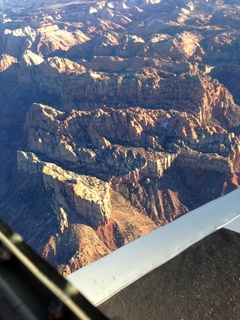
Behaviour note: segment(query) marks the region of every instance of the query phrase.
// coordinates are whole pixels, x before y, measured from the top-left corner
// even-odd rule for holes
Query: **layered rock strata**
[[[216,126],[201,125],[200,121],[192,115],[175,111],[153,110],[137,108],[115,110],[107,108],[90,111],[80,111],[72,110],[70,114],[45,105],[34,103],[27,114],[26,127],[28,134],[28,148],[40,156],[46,162],[46,168],[53,167],[56,169],[48,169],[49,176],[61,176],[60,172],[65,172],[63,168],[70,168],[75,172],[93,174],[102,180],[93,179],[92,184],[98,185],[97,181],[117,190],[126,196],[124,189],[120,185],[129,185],[131,190],[127,196],[132,204],[139,202],[138,209],[152,217],[157,224],[165,223],[164,209],[159,207],[159,195],[148,186],[151,181],[155,184],[156,191],[159,187],[157,181],[162,178],[166,171],[174,167],[181,168],[201,169],[229,174],[238,171],[239,153],[239,138],[223,129],[220,125]],[[89,225],[107,223],[109,219],[109,212],[103,206],[92,210],[89,214],[82,212],[83,217],[87,215],[91,221]],[[79,189],[85,189],[82,187],[72,186],[71,181],[76,180],[73,171],[71,179],[66,172],[68,182],[63,193],[75,207]],[[31,173],[31,163],[41,163],[34,154],[19,153],[19,168]],[[58,220],[67,220],[64,200],[55,200],[60,197],[55,193],[53,199],[58,217],[63,216]],[[150,191],[151,205],[144,208],[144,198]],[[143,191],[144,197],[137,195],[138,200],[131,194],[139,188]],[[110,201],[108,190],[104,197],[106,203]],[[49,161],[59,163],[62,169],[52,164],[48,164]],[[89,198],[85,190],[84,192],[86,199],[81,198],[82,203]],[[43,169],[43,180],[46,181],[46,169]],[[74,196],[68,189],[70,183]],[[77,213],[85,210],[74,208]],[[140,186],[142,180],[146,186]],[[29,169],[24,164],[29,164]],[[50,188],[54,189],[52,183]],[[90,209],[85,209],[86,213]]]
[[[100,72],[95,72],[90,69],[86,69],[84,66],[66,59],[55,57],[39,63],[39,57],[28,51],[23,54],[23,59],[20,64],[19,81],[20,84],[29,86],[36,90],[36,87],[43,92],[59,96],[65,109],[69,111],[74,107],[76,109],[90,109],[105,105],[115,108],[138,106],[146,108],[167,110],[174,109],[193,113],[201,121],[214,117],[224,116],[229,111],[231,112],[237,109],[231,94],[216,80],[211,79],[209,76],[199,75],[191,76],[187,75],[175,76],[168,78],[161,77],[155,68],[145,68],[133,73],[122,75],[112,74]]]
[[[95,226],[107,223],[109,219],[109,214],[111,209],[110,192],[110,187],[108,183],[93,177],[78,175],[74,172],[66,171],[54,164],[41,162],[33,153],[18,152],[18,165],[19,169],[28,172],[29,174],[38,173],[42,174],[45,190],[53,190],[52,203],[52,208],[57,217],[59,224],[60,231],[64,232],[64,228],[68,228],[69,221],[76,219],[78,214],[84,221],[90,221],[89,224]],[[74,214],[74,218],[69,216]]]

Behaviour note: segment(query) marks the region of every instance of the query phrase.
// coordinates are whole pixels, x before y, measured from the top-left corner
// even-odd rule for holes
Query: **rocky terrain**
[[[239,25],[239,6],[237,1],[223,0],[182,0],[176,1],[156,0],[94,1],[24,1],[18,0],[13,8],[9,1],[2,1],[0,20],[0,164],[0,217],[24,237],[25,241],[65,275],[105,255],[119,247],[175,219],[181,215],[238,187],[240,183],[240,154]]]

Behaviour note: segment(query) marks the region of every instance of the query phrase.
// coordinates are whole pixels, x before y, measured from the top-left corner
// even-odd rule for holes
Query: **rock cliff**
[[[18,165],[19,169],[28,172],[29,174],[38,173],[42,174],[44,186],[46,190],[53,190],[52,203],[51,202],[52,208],[57,217],[60,227],[60,231],[64,233],[64,229],[68,227],[69,219],[72,220],[77,219],[76,215],[80,215],[82,219],[88,221],[89,219],[91,226],[108,223],[109,218],[109,214],[111,207],[109,183],[101,181],[96,178],[77,174],[69,171],[64,170],[54,164],[41,162],[33,153],[18,152]],[[74,213],[74,218],[68,217]]]
[[[13,9],[8,2],[0,17],[0,130],[0,200],[1,218],[22,234],[28,243],[64,275],[69,273],[105,255],[123,245],[175,219],[185,213],[238,187],[240,183],[240,99],[238,87],[239,79],[238,17],[239,5],[232,1],[194,1],[182,0],[177,3],[165,0],[85,1],[43,1],[29,4],[19,0]]]

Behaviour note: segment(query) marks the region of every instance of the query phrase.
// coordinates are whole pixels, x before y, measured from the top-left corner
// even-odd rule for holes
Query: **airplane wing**
[[[240,291],[240,234],[235,231],[240,232],[240,188],[197,209],[181,217],[167,225],[144,236],[68,276],[67,279],[92,303],[100,308],[110,319],[223,319],[237,319],[240,313],[240,304],[237,297]]]
[[[68,282],[28,247],[20,236],[0,221],[0,316],[6,320],[15,318],[24,319],[80,319],[84,320],[97,319],[167,319],[219,319],[230,320],[239,319],[240,309],[239,297],[240,285],[240,188],[197,209],[161,228],[121,248],[99,260],[75,272],[67,277]]]

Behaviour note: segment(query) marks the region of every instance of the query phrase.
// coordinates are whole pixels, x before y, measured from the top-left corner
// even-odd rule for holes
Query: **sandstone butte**
[[[175,219],[191,210],[232,190],[240,185],[240,140],[239,49],[239,4],[225,0],[193,1],[182,0],[176,5],[173,1],[161,0],[136,0],[91,2],[47,1],[35,2],[30,2],[28,7],[20,0],[13,9],[7,2],[0,15],[0,118],[0,161],[1,165],[0,194],[1,218],[22,235],[27,243],[56,268],[62,275],[66,275],[135,239]]]

